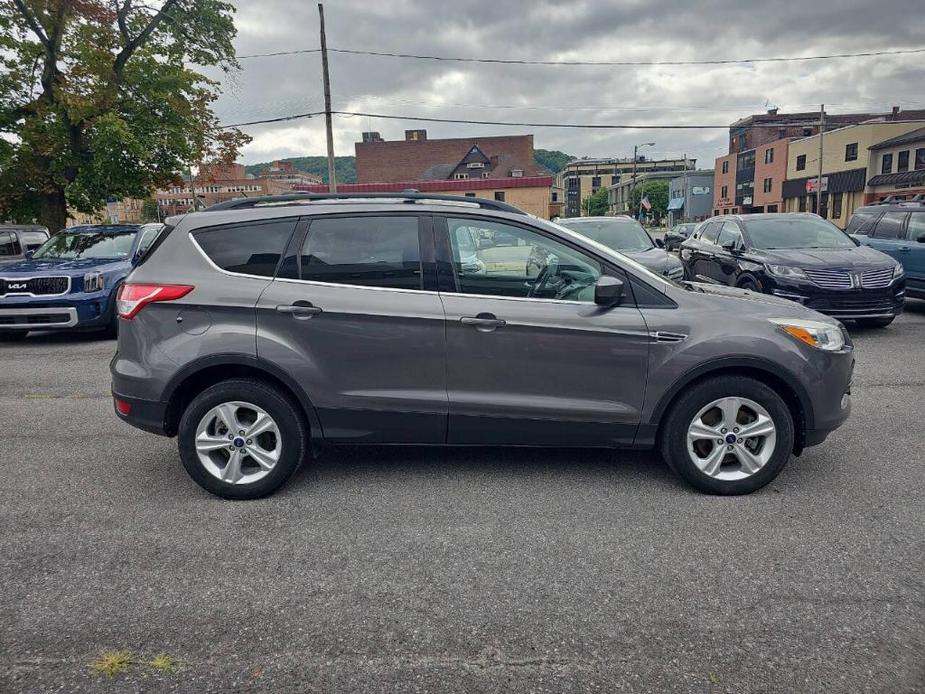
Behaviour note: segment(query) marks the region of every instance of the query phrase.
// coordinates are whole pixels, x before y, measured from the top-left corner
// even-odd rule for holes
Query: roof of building
[[[870,150],[878,150],[887,148],[898,145],[919,141],[925,141],[925,126],[904,134],[899,135],[877,143],[869,147]]]
[[[890,185],[914,183],[925,181],[925,170],[916,170],[912,171],[876,175],[867,182],[867,185],[872,186]]]

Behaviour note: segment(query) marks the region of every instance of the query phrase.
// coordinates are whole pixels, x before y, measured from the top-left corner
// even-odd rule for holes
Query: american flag
[[[647,196],[644,196],[641,200],[640,202],[641,206],[647,210],[647,211],[651,210],[652,206]]]

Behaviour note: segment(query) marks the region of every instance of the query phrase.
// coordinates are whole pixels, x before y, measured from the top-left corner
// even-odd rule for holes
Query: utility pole
[[[320,22],[320,39],[323,74],[323,82],[325,117],[326,127],[329,187],[329,193],[336,193],[337,189],[332,124],[331,101],[330,85],[324,16],[322,3],[318,3],[318,7]]]
[[[689,209],[689,205],[688,174],[688,160],[685,152],[684,157],[683,189],[684,191],[684,206],[682,214],[682,221],[688,221]]]
[[[823,167],[823,147],[825,120],[824,104],[820,104],[819,148],[818,177],[817,181],[816,198],[816,213],[821,215],[822,210],[821,206]]]
[[[630,193],[629,200],[630,205],[632,205],[632,199],[635,191],[637,171],[637,155],[638,145],[634,145],[633,163],[632,180]],[[637,217],[638,220],[638,214]]]

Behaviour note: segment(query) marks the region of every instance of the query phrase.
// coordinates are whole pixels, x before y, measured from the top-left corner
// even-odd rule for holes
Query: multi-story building
[[[917,195],[925,195],[925,126],[877,143],[869,147],[868,179],[864,199],[866,204],[887,199],[909,199]]]
[[[733,123],[729,129],[729,153],[716,159],[713,206],[713,214],[765,212],[783,211],[784,206],[783,186],[789,143],[795,139],[818,135],[820,124],[820,112],[809,112],[782,114],[775,108],[766,113],[749,116]],[[870,121],[887,122],[912,121],[925,117],[925,111],[904,111],[896,106],[888,113],[825,114],[825,132],[851,125]]]
[[[162,217],[179,214],[206,207],[216,203],[239,198],[267,194],[271,192],[266,179],[260,179],[246,175],[244,165],[235,163],[228,165],[214,165],[201,167],[197,176],[172,187],[156,191],[155,198]]]
[[[608,213],[613,215],[628,214],[635,216],[639,211],[635,206],[633,199],[633,191],[634,187],[640,191],[639,198],[644,196],[647,185],[653,181],[660,180],[670,181],[678,176],[677,171],[651,171],[640,174],[638,172],[634,183],[632,175],[626,176],[616,183],[608,186]]]
[[[295,185],[309,185],[322,183],[322,177],[295,169],[294,164],[290,161],[283,161],[275,160],[267,167],[261,171],[260,176],[266,183],[268,190],[271,194],[283,193],[291,191]]]
[[[712,188],[714,181],[714,172],[710,170],[689,172],[669,179],[668,227],[681,222],[692,221],[699,221],[710,216],[712,211]]]
[[[556,175],[557,185],[564,191],[565,197],[564,216],[569,217],[582,216],[583,212],[583,201],[602,187],[610,189],[624,180],[630,179],[634,170],[633,158],[584,158],[571,161]],[[669,159],[653,160],[640,155],[636,160],[635,170],[639,181],[641,175],[654,172],[677,172],[696,169],[696,159]]]
[[[874,121],[842,127],[833,131],[826,130],[822,138],[822,155],[820,203],[817,207],[817,187],[819,183],[820,142],[819,134],[790,142],[786,179],[783,190],[785,212],[804,211],[817,213],[842,228],[846,227],[853,211],[865,202],[865,188],[869,180],[876,181],[871,172],[892,173],[898,164],[871,148],[883,142],[892,140],[922,128],[925,121],[890,122]],[[871,152],[877,152],[872,163]],[[892,151],[889,144],[886,149]]]
[[[355,144],[358,184],[338,185],[338,192],[397,192],[408,189],[439,194],[450,194],[489,198],[510,203],[540,217],[549,218],[561,215],[561,191],[554,187],[552,174],[534,161],[533,135],[436,139],[428,139],[427,130],[407,130],[403,141],[386,141],[376,132],[363,133],[363,141]],[[297,185],[296,189],[322,193],[327,188],[316,185]]]

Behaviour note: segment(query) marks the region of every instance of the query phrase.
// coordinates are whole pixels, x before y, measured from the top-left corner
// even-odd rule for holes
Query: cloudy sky
[[[738,0],[648,1],[562,0],[326,0],[325,11],[329,47],[446,56],[540,60],[708,60],[813,55],[925,47],[925,20],[919,0],[810,0],[755,3]],[[784,110],[813,110],[824,102],[829,113],[888,110],[892,105],[925,108],[925,54],[782,63],[699,66],[606,67],[493,65],[332,54],[330,59],[334,110],[501,121],[652,125],[659,124],[723,125],[773,104]],[[385,139],[401,139],[405,128],[426,127],[430,137],[482,136],[533,132],[537,148],[558,149],[579,156],[631,156],[633,144],[655,140],[654,155],[697,157],[706,169],[725,151],[727,134],[724,130],[575,130],[413,122],[338,116],[334,120],[336,154],[353,154],[353,144],[365,130],[378,130]],[[225,91],[216,108],[223,123],[237,123],[323,109],[320,55],[306,54],[243,60],[241,71],[222,78]],[[239,55],[319,47],[317,3],[304,0],[236,0]],[[254,138],[240,158],[247,163],[325,152],[323,117],[244,128]]]

